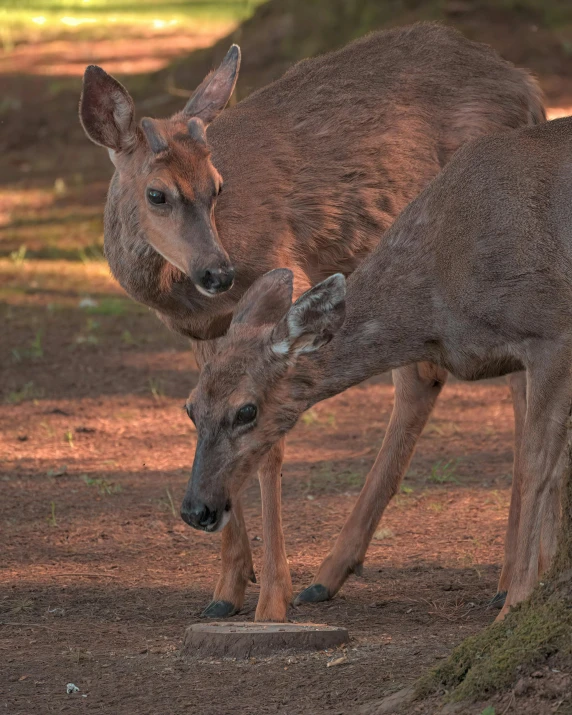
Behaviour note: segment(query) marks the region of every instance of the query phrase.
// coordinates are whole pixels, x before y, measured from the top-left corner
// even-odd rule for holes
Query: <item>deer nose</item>
[[[232,266],[206,269],[201,273],[199,280],[201,285],[205,291],[212,294],[221,293],[227,291],[232,285],[234,280],[235,272]]]
[[[211,509],[208,505],[199,502],[190,506],[183,504],[181,511],[181,517],[187,524],[196,529],[210,531],[215,527],[218,521],[219,513],[216,509]]]

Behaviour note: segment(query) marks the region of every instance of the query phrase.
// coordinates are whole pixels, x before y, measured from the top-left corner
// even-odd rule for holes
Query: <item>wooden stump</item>
[[[349,638],[347,629],[318,624],[229,622],[196,623],[186,629],[182,653],[196,657],[220,657],[244,659],[255,656],[266,656],[280,653],[323,650],[333,648],[348,642]]]

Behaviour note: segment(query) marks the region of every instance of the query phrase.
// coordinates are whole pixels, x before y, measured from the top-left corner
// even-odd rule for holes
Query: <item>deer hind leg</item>
[[[491,606],[501,608],[504,604],[507,592],[511,582],[514,566],[518,541],[518,531],[521,503],[521,476],[520,449],[522,441],[522,434],[526,413],[526,372],[522,371],[509,376],[508,381],[512,397],[514,413],[514,453],[513,474],[511,496],[507,529],[505,538],[504,561],[498,586],[497,592],[491,602]]]
[[[288,607],[292,597],[292,583],[286,553],[281,520],[281,469],[284,451],[284,438],[270,450],[259,470],[259,474],[262,502],[263,534],[263,566],[261,578],[261,591],[255,617],[255,621],[271,621],[278,622],[285,621]]]
[[[248,581],[256,582],[253,566],[250,547],[240,499],[234,502],[229,522],[222,531],[221,560],[221,574],[215,589],[212,601],[202,613],[202,617],[217,618],[224,618],[234,615],[242,608]]]
[[[546,567],[554,551],[556,526],[545,524],[546,519],[552,517],[558,524],[557,496],[560,490],[562,473],[558,471],[565,447],[567,422],[569,417],[572,393],[571,351],[567,349],[540,354],[527,371],[527,406],[519,457],[521,472],[521,503],[517,545],[512,577],[504,606],[498,618],[503,618],[510,607],[528,597],[536,584],[540,569]]]
[[[373,466],[368,475],[362,491],[331,552],[322,563],[312,584],[298,595],[295,604],[328,600],[335,595],[352,572],[359,573],[369,544],[385,508],[397,490],[410,462],[418,439],[429,417],[449,373],[429,363],[418,363],[394,371],[395,397],[394,407],[382,447]]]
[[[538,571],[538,575],[541,575],[549,568],[556,553],[558,541],[558,534],[561,516],[561,475],[563,475],[567,458],[567,450],[563,448],[547,497],[542,520]]]

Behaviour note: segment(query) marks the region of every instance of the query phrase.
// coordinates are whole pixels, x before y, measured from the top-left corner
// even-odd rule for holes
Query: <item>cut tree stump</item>
[[[186,629],[182,650],[183,654],[202,658],[206,657],[247,658],[255,656],[266,656],[288,652],[317,651],[334,648],[350,641],[348,631],[343,628],[319,624],[230,622],[195,623]]]

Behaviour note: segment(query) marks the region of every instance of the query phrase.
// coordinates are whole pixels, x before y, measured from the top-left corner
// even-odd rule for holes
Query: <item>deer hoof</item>
[[[330,595],[327,588],[320,584],[313,584],[299,593],[294,602],[294,605],[299,605],[303,603],[316,603],[330,600]]]
[[[502,609],[505,603],[507,592],[505,591],[498,591],[488,604],[488,608]]]
[[[209,618],[222,618],[229,617],[236,614],[239,609],[234,606],[231,602],[222,600],[213,601],[205,608],[200,617]]]

